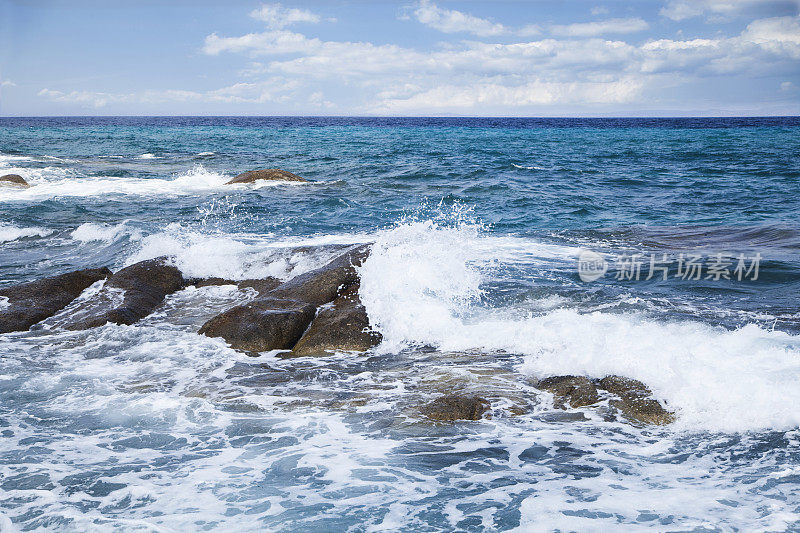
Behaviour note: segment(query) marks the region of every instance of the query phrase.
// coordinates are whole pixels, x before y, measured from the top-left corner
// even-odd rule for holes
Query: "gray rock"
[[[214,277],[206,278],[193,280],[191,284],[198,288],[211,286],[234,285],[241,289],[252,288],[256,290],[261,295],[268,293],[282,283],[279,279],[273,277],[269,277],[261,279],[229,280],[224,278]]]
[[[536,386],[541,389],[551,392],[555,397],[555,406],[559,408],[564,408],[566,403],[575,408],[591,405],[599,401],[599,397],[595,386],[590,379],[580,376],[565,375],[546,378],[538,382]]]
[[[226,183],[227,184],[252,183],[259,180],[276,181],[284,181],[307,182],[308,180],[287,171],[276,169],[263,169],[259,170],[248,171],[238,175]]]
[[[611,401],[610,405],[618,409],[626,418],[643,423],[660,425],[669,424],[675,420],[675,415],[666,409],[656,400],[652,398],[652,391],[643,383],[637,380],[618,376],[609,376],[599,380],[599,387],[619,397],[621,399]]]
[[[92,307],[92,301],[86,302],[89,309],[87,313],[83,313],[77,319],[64,324],[65,329],[80,330],[101,326],[109,322],[117,324],[131,324],[148,315],[164,300],[165,296],[178,290],[185,285],[181,272],[175,267],[168,264],[167,258],[161,258],[143,261],[122,269],[110,277],[103,288],[104,291],[119,290],[123,293],[122,303],[113,307],[103,304]]]
[[[30,187],[27,181],[21,176],[17,174],[8,174],[0,176],[0,185],[12,186],[22,188],[26,188]]]
[[[52,316],[72,302],[85,289],[94,283],[112,274],[108,268],[97,268],[81,270],[0,289],[0,296],[7,298],[9,306],[4,310],[0,311],[0,333],[28,330],[32,325]]]
[[[314,305],[297,301],[272,298],[262,298],[244,305],[237,306],[212,318],[201,327],[198,333],[211,337],[221,337],[235,349],[258,352],[276,349],[291,349],[301,337],[313,319],[316,309]]]
[[[485,412],[489,409],[490,403],[485,398],[474,396],[450,395],[446,395],[435,400],[424,406],[422,410],[423,414],[430,419],[440,421],[473,420],[480,420]]]
[[[307,331],[294,347],[291,356],[315,356],[324,355],[332,351],[358,351],[363,352],[380,343],[382,336],[378,333],[370,330],[369,321],[365,309],[358,296],[358,284],[350,287],[334,300],[331,306],[320,310]]]

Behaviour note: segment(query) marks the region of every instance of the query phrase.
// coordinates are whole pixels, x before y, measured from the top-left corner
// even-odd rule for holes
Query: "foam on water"
[[[53,233],[53,230],[39,227],[22,227],[6,223],[0,223],[0,243],[14,241],[18,239],[34,237],[45,237]]]
[[[385,337],[380,349],[386,354],[413,345],[432,345],[444,351],[512,352],[527,355],[520,371],[536,377],[565,374],[578,374],[596,377],[619,374],[644,381],[679,414],[678,428],[705,430],[738,431],[761,429],[790,429],[800,425],[800,415],[794,406],[800,403],[800,337],[764,329],[751,324],[733,331],[692,321],[674,322],[657,321],[639,314],[583,313],[576,309],[556,309],[533,315],[527,308],[481,306],[482,270],[491,267],[491,260],[481,249],[496,249],[473,223],[446,227],[433,221],[415,221],[379,232],[372,253],[361,268],[361,296],[372,323]]]
[[[207,192],[221,188],[229,178],[221,174],[207,170],[201,164],[171,179],[158,179],[103,177],[62,177],[73,173],[67,169],[25,169],[23,176],[39,174],[38,179],[30,180],[31,188],[17,190],[0,190],[0,201],[25,200],[41,200],[57,197],[81,197],[120,194],[138,196],[179,195]]]
[[[111,243],[121,238],[126,236],[132,239],[137,240],[141,238],[141,232],[128,226],[128,220],[115,225],[91,223],[84,223],[69,234],[73,239],[85,243],[97,241],[107,243]]]

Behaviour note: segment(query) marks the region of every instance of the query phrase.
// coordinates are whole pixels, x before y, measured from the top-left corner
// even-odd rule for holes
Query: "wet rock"
[[[595,386],[590,379],[582,376],[565,375],[546,378],[538,382],[536,386],[541,389],[551,392],[555,397],[555,406],[559,408],[565,408],[565,402],[571,407],[576,408],[591,405],[599,401],[599,397]]]
[[[422,408],[423,414],[432,420],[443,421],[470,420],[480,420],[485,412],[489,409],[490,405],[486,399],[476,396],[447,395],[434,400]]]
[[[645,384],[640,381],[619,376],[608,376],[599,381],[599,387],[617,396],[620,400],[611,400],[610,405],[618,409],[626,417],[632,420],[648,424],[655,424],[659,425],[668,424],[675,420],[674,414],[665,409],[658,401],[652,398],[652,392]]]
[[[118,305],[110,307],[106,304],[97,306],[93,310],[91,300],[88,304],[90,311],[63,325],[66,329],[79,330],[101,326],[109,322],[117,324],[131,324],[148,315],[164,300],[165,296],[182,288],[185,284],[180,270],[168,263],[165,257],[140,262],[122,269],[110,277],[103,288],[103,291],[120,291],[123,299]]]
[[[306,182],[309,181],[290,172],[278,169],[264,169],[260,170],[247,171],[238,175],[226,183],[227,184],[252,183],[258,180]]]
[[[296,300],[319,306],[333,301],[341,291],[358,282],[358,276],[354,267],[360,265],[365,260],[369,253],[369,245],[360,245],[339,256],[326,265],[318,269],[299,275],[280,285],[268,294],[275,298]]]
[[[293,300],[270,298],[261,298],[244,305],[237,306],[212,318],[201,327],[198,333],[211,337],[221,337],[235,349],[258,352],[276,349],[291,349],[297,342],[313,319],[316,309],[314,305]]]
[[[17,174],[8,174],[0,176],[0,186],[10,186],[22,188],[26,188],[30,187],[27,181],[21,176]]]
[[[272,290],[282,283],[279,279],[273,277],[269,277],[261,279],[248,279],[239,281],[216,277],[212,277],[193,280],[191,284],[198,288],[212,286],[235,285],[240,289],[253,288],[262,296]]]
[[[104,268],[86,269],[0,289],[0,297],[7,298],[8,306],[4,309],[0,308],[0,333],[28,330],[33,324],[52,316],[72,302],[85,289],[94,283],[111,275],[111,271],[105,267]]]
[[[379,333],[370,330],[369,322],[366,311],[358,296],[358,284],[350,287],[334,300],[330,307],[326,307],[320,310],[309,328],[293,349],[292,356],[311,356],[324,355],[332,351],[356,351],[363,352],[380,343],[381,337]]]

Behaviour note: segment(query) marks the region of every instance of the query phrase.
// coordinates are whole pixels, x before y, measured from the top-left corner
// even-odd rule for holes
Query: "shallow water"
[[[323,245],[374,242],[372,255],[361,269],[361,297],[384,342],[368,355],[340,354],[323,358],[281,359],[275,352],[252,358],[195,332],[206,319],[255,295],[232,286],[189,288],[171,295],[155,313],[136,324],[69,333],[58,328],[70,307],[30,332],[0,335],[0,530],[354,530],[586,531],[618,528],[681,531],[800,529],[800,308],[797,297],[800,286],[800,122],[796,119],[683,119],[669,120],[80,118],[72,119],[0,119],[0,174],[19,172],[33,185],[26,190],[0,188],[0,279],[4,285],[102,264],[115,268],[169,253],[186,276],[289,277],[324,264],[335,252]],[[563,412],[531,384],[537,377],[570,373],[598,376],[620,374],[643,380],[678,416],[668,427],[636,427],[617,417],[605,401],[598,407]],[[576,259],[581,248],[603,253],[614,268],[629,253],[668,255],[669,279],[616,280],[611,271],[596,282],[580,281]],[[758,280],[675,279],[677,257],[694,254],[762,255]],[[433,425],[420,415],[422,404],[452,390],[480,394],[491,401],[491,416],[480,421]],[[315,181],[309,184],[223,185],[239,171],[279,166]]]

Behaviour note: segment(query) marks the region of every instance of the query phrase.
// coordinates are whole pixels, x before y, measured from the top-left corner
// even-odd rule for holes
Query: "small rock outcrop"
[[[621,399],[611,401],[610,405],[618,409],[627,419],[647,424],[665,425],[675,421],[675,415],[667,410],[656,400],[652,398],[652,391],[643,383],[637,380],[618,376],[607,376],[599,381],[599,387],[619,397]]]
[[[282,283],[279,279],[271,277],[260,279],[248,279],[236,281],[217,277],[213,277],[194,280],[191,284],[198,288],[211,286],[234,285],[241,289],[251,288],[257,291],[261,297],[278,286]]]
[[[279,349],[291,349],[301,337],[308,326],[314,318],[316,307],[310,304],[296,301],[272,298],[262,298],[244,305],[237,306],[212,318],[201,327],[198,333],[211,337],[221,337],[235,349],[257,352]]]
[[[0,186],[9,186],[22,188],[26,188],[30,187],[29,183],[21,176],[17,174],[8,174],[0,176]]]
[[[284,181],[305,182],[309,181],[290,172],[278,169],[263,169],[261,170],[248,171],[238,175],[225,184],[229,184],[252,183],[259,180],[274,181]]]
[[[140,262],[122,269],[108,278],[102,290],[107,292],[118,291],[121,295],[121,300],[117,305],[109,306],[106,302],[114,300],[100,294],[95,302],[104,302],[93,306],[91,300],[86,304],[89,309],[64,325],[65,329],[80,330],[101,326],[109,322],[129,325],[148,315],[163,301],[166,296],[184,287],[184,279],[179,269],[169,264],[167,258],[163,257]]]
[[[536,386],[553,394],[555,398],[555,406],[559,408],[565,408],[565,403],[574,408],[588,406],[599,402],[599,396],[596,388],[594,384],[589,378],[582,376],[565,375],[546,378],[538,382]]]
[[[0,289],[0,297],[7,298],[7,305],[4,309],[0,308],[0,333],[28,330],[32,325],[52,316],[67,306],[85,289],[94,283],[111,275],[111,271],[107,267],[81,270]]]
[[[425,416],[432,420],[441,421],[472,420],[480,420],[485,412],[489,409],[490,403],[485,398],[475,396],[447,395],[436,399],[423,407],[422,411]]]
[[[247,304],[237,306],[212,318],[201,327],[199,333],[212,337],[222,337],[235,349],[258,352],[276,349],[293,349],[314,319],[317,307],[333,301],[347,288],[358,282],[356,267],[368,256],[369,246],[356,246],[320,268],[295,277],[266,293],[261,293],[257,299]]]
[[[369,245],[360,245],[341,255],[322,267],[297,276],[280,285],[269,293],[271,297],[296,300],[313,304],[317,306],[333,301],[342,290],[358,282],[358,276],[355,267],[360,266],[369,254]]]
[[[330,307],[321,309],[306,332],[294,347],[291,356],[305,356],[326,355],[332,351],[365,351],[381,343],[381,334],[370,330],[369,321],[366,311],[358,296],[359,284],[350,287],[334,300]]]

